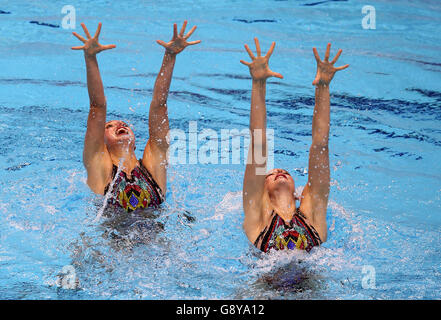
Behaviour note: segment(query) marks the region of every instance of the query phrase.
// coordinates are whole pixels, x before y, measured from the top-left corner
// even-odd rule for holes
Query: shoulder
[[[316,230],[319,235],[322,242],[325,242],[327,238],[327,230],[326,215],[318,215],[314,213],[314,201],[320,201],[313,198],[313,197],[308,184],[306,184],[303,190],[301,197],[300,204],[299,208],[298,208],[305,218],[305,222],[312,226]]]
[[[167,175],[166,177],[167,169],[167,156],[159,151],[158,152],[158,148],[152,148],[151,146],[152,144],[148,142],[143,154],[142,158],[139,162],[147,169],[154,180],[158,185],[161,189],[164,194],[166,193]]]
[[[260,234],[265,228],[266,226],[270,224],[271,219],[272,215],[271,212],[267,212],[263,207],[255,208],[251,207],[245,212],[245,216],[243,226],[246,235],[250,242],[254,243]]]
[[[308,183],[307,183],[304,188],[301,195],[300,200],[300,204],[299,209],[302,213],[308,220],[312,220],[313,216],[313,215],[312,194]]]
[[[104,194],[106,186],[111,182],[114,171],[114,166],[110,159],[97,157],[91,160],[84,164],[87,172],[87,183],[91,190],[95,193],[100,194]]]

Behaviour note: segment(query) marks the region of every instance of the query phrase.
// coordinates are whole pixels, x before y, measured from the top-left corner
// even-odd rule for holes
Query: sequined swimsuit
[[[111,182],[107,185],[104,191],[106,195],[108,191],[112,192],[108,200],[108,204],[121,207],[128,212],[134,211],[139,208],[158,207],[164,200],[164,196],[160,188],[147,169],[142,165],[142,161],[139,159],[139,165],[132,170],[131,175],[129,179],[124,171],[120,171],[115,180],[115,177],[118,171],[117,166],[113,165],[112,182],[115,181],[111,187]]]
[[[273,217],[268,228],[268,226],[260,233],[255,242],[254,245],[264,252],[267,252],[272,249],[280,250],[289,249],[298,249],[305,250],[308,252],[315,246],[319,246],[321,243],[320,237],[314,227],[305,222],[305,217],[297,207],[292,219],[287,225],[284,221],[278,214],[273,211],[272,213]]]

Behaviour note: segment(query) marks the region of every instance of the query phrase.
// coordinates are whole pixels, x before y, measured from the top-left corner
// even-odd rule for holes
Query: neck
[[[288,192],[284,192],[277,194],[276,197],[271,198],[271,204],[272,208],[280,217],[286,221],[287,221],[291,220],[296,209],[295,197],[291,194]]]
[[[125,150],[112,150],[112,152],[110,152],[111,160],[112,158],[112,163],[118,167],[122,167],[120,169],[128,174],[130,174],[134,168],[138,165],[138,160],[136,157],[135,153],[131,149],[127,149]]]

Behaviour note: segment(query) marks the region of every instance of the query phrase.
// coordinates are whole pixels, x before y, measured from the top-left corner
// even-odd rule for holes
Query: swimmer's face
[[[275,191],[281,191],[285,190],[293,194],[294,194],[295,190],[295,185],[294,180],[290,174],[286,170],[282,169],[273,169],[267,173],[265,180],[265,190],[269,193],[270,197]]]
[[[108,147],[113,147],[119,145],[125,145],[129,144],[134,146],[135,138],[134,134],[129,125],[122,121],[118,120],[113,120],[106,123],[105,128],[105,142]]]

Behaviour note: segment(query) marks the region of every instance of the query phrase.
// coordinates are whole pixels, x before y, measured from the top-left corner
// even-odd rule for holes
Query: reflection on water
[[[153,210],[145,210],[142,212],[131,213],[121,212],[123,210],[114,210],[112,217],[105,217],[100,225],[99,229],[103,231],[102,237],[108,241],[109,245],[115,250],[129,250],[138,245],[147,245],[153,241],[155,241],[160,233],[164,231],[164,224],[160,221],[156,221],[160,213]]]
[[[264,291],[271,290],[279,291],[282,295],[299,294],[311,291],[318,291],[320,288],[320,279],[317,273],[302,265],[301,260],[290,263],[282,267],[277,268],[269,273],[262,276],[258,281],[258,285],[261,285]]]
[[[256,279],[245,287],[237,290],[234,297],[236,299],[247,299],[251,297],[253,299],[313,299],[319,297],[323,289],[326,288],[326,278],[313,268],[302,264],[302,260],[294,260],[284,264],[283,262],[273,266],[271,270],[256,274]]]
[[[148,208],[129,213],[120,208],[115,207],[113,208],[107,208],[101,223],[98,228],[102,233],[102,238],[107,240],[109,246],[115,250],[132,250],[135,246],[142,245],[148,245],[153,242],[161,241],[163,243],[167,243],[166,235],[162,235],[165,229],[165,223],[167,219],[166,209],[162,208]],[[196,221],[195,217],[188,211],[181,211],[176,214],[181,224],[189,226]]]
[[[320,298],[328,285],[327,273],[317,264],[317,257],[313,254],[297,251],[284,251],[265,253],[260,252],[251,247],[248,253],[253,258],[247,263],[249,279],[246,284],[236,290],[233,297],[235,299],[313,299]],[[331,264],[335,262],[336,258],[328,257],[327,263]]]

